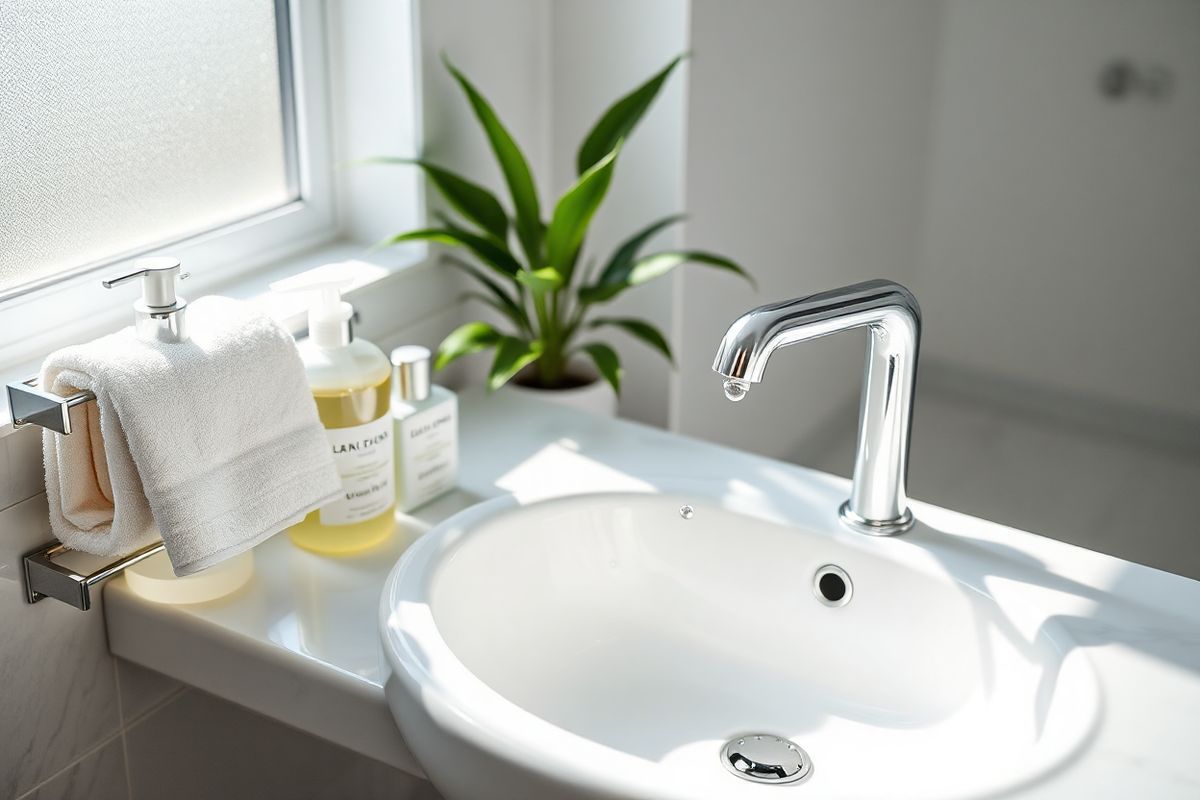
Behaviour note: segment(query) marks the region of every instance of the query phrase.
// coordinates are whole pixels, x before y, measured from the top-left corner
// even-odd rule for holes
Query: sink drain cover
[[[804,779],[811,773],[812,763],[807,753],[793,742],[771,734],[750,734],[732,738],[722,748],[721,761],[729,771],[741,778],[758,783],[777,784],[792,783]]]

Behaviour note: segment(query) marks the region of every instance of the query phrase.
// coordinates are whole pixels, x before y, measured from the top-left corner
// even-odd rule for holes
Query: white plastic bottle
[[[391,365],[382,351],[372,343],[352,336],[351,323],[353,308],[339,296],[351,279],[325,268],[271,285],[274,290],[312,292],[308,318],[309,336],[297,344],[343,485],[343,497],[315,510],[288,531],[293,542],[306,549],[324,554],[350,554],[371,548],[390,537],[395,529],[394,445],[390,413]]]
[[[431,383],[431,353],[427,348],[419,346],[405,346],[394,349],[391,354],[393,373],[392,413],[396,455],[397,508],[401,511],[410,511],[434,499],[455,487],[457,480],[458,458],[458,431],[457,398],[452,391]]]

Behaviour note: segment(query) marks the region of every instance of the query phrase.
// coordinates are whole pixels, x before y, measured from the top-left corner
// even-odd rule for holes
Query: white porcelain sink
[[[1089,659],[1024,583],[996,570],[984,554],[923,526],[900,538],[876,539],[840,529],[830,513],[827,526],[792,524],[757,497],[697,489],[667,494],[597,494],[522,504],[510,498],[491,501],[456,515],[420,540],[397,565],[383,590],[381,623],[392,674],[387,697],[403,735],[437,787],[450,800],[610,798],[880,798],[965,798],[1014,794],[1069,761],[1088,740],[1099,718],[1101,692]],[[786,738],[807,751],[813,770],[801,783],[755,784],[732,773],[720,759],[725,741],[751,732]],[[853,584],[849,603],[831,608],[814,593],[814,574],[825,564],[842,568]],[[690,520],[679,512],[684,504],[694,507]]]

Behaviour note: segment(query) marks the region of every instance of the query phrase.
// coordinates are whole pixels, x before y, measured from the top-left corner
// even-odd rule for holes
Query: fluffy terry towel
[[[71,408],[73,433],[65,437],[45,431],[43,445],[51,525],[54,535],[70,548],[99,555],[124,555],[161,537],[177,576],[192,574],[254,546],[340,494],[340,480],[293,340],[279,325],[239,301],[207,296],[191,304],[187,312],[191,339],[183,344],[142,341],[131,327],[84,345],[65,348],[48,357],[41,371],[41,387],[58,394],[92,390],[97,400]]]

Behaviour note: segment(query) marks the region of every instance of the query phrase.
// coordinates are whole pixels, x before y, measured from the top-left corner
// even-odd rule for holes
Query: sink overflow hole
[[[838,602],[846,595],[846,586],[844,581],[841,577],[831,573],[827,573],[820,578],[819,587],[822,597],[831,602]]]
[[[852,597],[853,587],[849,576],[844,570],[834,565],[828,564],[819,568],[814,575],[813,590],[817,599],[825,605],[832,607],[838,607],[846,605]]]

